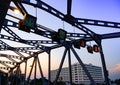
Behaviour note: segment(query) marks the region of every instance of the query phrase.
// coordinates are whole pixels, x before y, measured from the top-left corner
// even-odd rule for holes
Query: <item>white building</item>
[[[76,63],[72,65],[72,82],[76,84],[90,84],[91,83],[89,79],[83,69],[79,63]],[[96,83],[103,83],[104,81],[102,73],[102,71],[101,67],[95,66],[94,66],[91,64],[85,64],[85,66],[89,72]],[[59,77],[59,81],[69,82],[69,68],[67,67],[63,68],[62,69]],[[51,73],[51,81],[54,81],[55,78],[58,70],[52,70]]]

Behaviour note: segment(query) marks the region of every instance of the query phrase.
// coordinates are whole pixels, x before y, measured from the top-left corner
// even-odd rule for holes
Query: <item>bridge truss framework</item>
[[[100,51],[99,52],[101,56],[102,66],[104,74],[105,82],[106,85],[109,85],[108,73],[106,67],[101,41],[104,39],[112,38],[116,38],[120,37],[120,33],[119,32],[107,34],[97,34],[86,27],[83,25],[92,25],[105,27],[120,28],[120,23],[98,20],[87,19],[81,18],[77,18],[71,15],[71,10],[72,0],[68,0],[67,3],[67,14],[65,14],[50,6],[44,2],[40,0],[36,0],[36,3],[33,3],[32,0],[1,0],[2,3],[0,3],[0,15],[3,15],[1,16],[0,17],[0,28],[4,30],[11,35],[12,36],[10,36],[0,33],[0,47],[1,51],[5,50],[9,50],[14,52],[19,56],[1,53],[0,52],[0,56],[5,57],[11,61],[9,61],[1,60],[0,63],[5,67],[0,67],[1,71],[4,70],[8,70],[8,73],[11,75],[19,76],[20,74],[20,65],[21,63],[25,63],[25,70],[24,74],[25,74],[24,84],[26,85],[26,81],[27,66],[27,62],[30,58],[34,58],[34,59],[31,66],[30,72],[27,79],[27,83],[29,83],[31,75],[33,69],[34,67],[34,76],[35,82],[34,80],[34,85],[36,85],[36,77],[37,65],[38,65],[41,76],[43,83],[43,85],[46,85],[46,83],[43,70],[42,70],[38,55],[45,52],[48,54],[48,80],[47,85],[50,85],[50,81],[51,77],[50,73],[51,69],[51,50],[61,47],[65,47],[65,50],[63,54],[62,59],[60,63],[58,73],[57,73],[55,81],[53,83],[56,85],[58,79],[67,53],[68,52],[69,67],[70,77],[70,84],[72,84],[71,62],[71,50],[86,73],[92,84],[92,85],[96,85],[96,83],[89,73],[81,59],[75,50],[74,46],[73,48],[73,43],[76,41],[81,41],[81,39],[84,39],[86,42],[91,41],[95,41],[98,46]],[[84,32],[84,34],[82,33],[71,33],[67,32],[66,36],[66,40],[63,40],[59,42],[52,41],[51,36],[54,32],[55,33],[57,32],[53,30],[44,26],[37,24],[36,23],[36,28],[33,28],[29,29],[29,32],[49,39],[45,40],[27,40],[23,39],[10,29],[10,27],[18,28],[19,24],[17,21],[11,20],[5,16],[9,16],[19,20],[16,16],[13,16],[7,13],[8,10],[10,5],[10,2],[13,2],[23,15],[29,15],[23,4],[26,4],[45,11],[66,22],[70,24],[80,30]],[[11,41],[25,44],[31,46],[29,47],[13,47],[9,45],[5,42],[2,40],[7,40]],[[9,82],[11,82],[11,84],[9,85],[12,85],[14,81],[16,81],[18,80],[11,77],[9,77]],[[21,53],[24,53],[30,55],[26,57],[26,56]],[[29,50],[40,50],[36,52],[34,52]],[[48,44],[52,46],[40,45],[43,44]],[[16,59],[20,60],[19,61],[19,62],[15,60]],[[74,39],[74,37],[77,38],[79,39]]]

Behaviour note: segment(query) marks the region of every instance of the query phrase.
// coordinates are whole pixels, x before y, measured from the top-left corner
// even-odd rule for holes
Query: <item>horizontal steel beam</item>
[[[20,60],[23,60],[23,57],[19,56],[11,55],[6,54],[2,54],[0,53],[1,58],[2,57],[13,58]]]
[[[101,39],[107,39],[116,38],[120,38],[120,32],[114,32],[116,33],[112,33],[104,34],[100,35]]]
[[[0,69],[9,70],[12,68],[6,67],[0,67]]]
[[[0,59],[0,63],[11,64],[12,65],[16,65],[17,63],[17,62],[5,61],[1,61]]]
[[[120,23],[116,22],[105,21],[99,20],[87,19],[79,18],[75,18],[73,22],[75,23],[82,24],[90,25],[101,26],[106,27],[119,28],[120,30]]]

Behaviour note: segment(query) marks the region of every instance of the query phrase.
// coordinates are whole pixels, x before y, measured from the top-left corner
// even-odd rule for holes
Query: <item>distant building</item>
[[[90,84],[91,83],[89,79],[83,69],[79,63],[76,63],[72,65],[72,79],[73,83],[78,84]],[[102,71],[101,67],[95,66],[94,66],[91,64],[85,64],[85,66],[89,72],[96,83],[103,83],[104,81],[102,73]],[[62,69],[59,77],[59,81],[69,82],[69,68],[67,67],[63,68]],[[57,73],[58,69],[56,70],[52,70],[51,73],[51,81],[54,81],[55,78]]]

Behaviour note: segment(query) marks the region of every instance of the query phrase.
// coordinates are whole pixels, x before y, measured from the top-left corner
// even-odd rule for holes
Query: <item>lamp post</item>
[[[17,14],[20,14],[21,12],[18,8],[10,6],[9,5],[9,9],[10,9]]]

